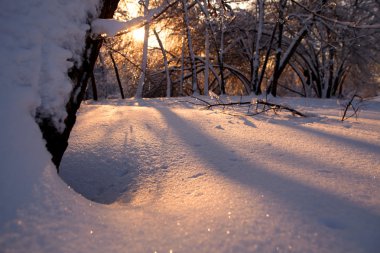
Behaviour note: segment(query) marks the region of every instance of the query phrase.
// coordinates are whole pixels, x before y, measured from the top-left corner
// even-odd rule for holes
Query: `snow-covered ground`
[[[37,252],[288,252],[380,252],[380,99],[365,102],[357,120],[340,121],[341,107],[336,100],[279,99],[275,102],[289,105],[312,116],[305,118],[294,117],[286,113],[260,115],[253,117],[233,116],[218,110],[204,110],[185,101],[197,102],[190,98],[165,99],[89,102],[82,107],[61,167],[61,176],[70,186],[89,200],[69,192],[53,189],[48,201],[65,203],[58,209],[37,207],[19,215],[20,224],[16,224],[0,237],[0,247],[7,252],[20,252],[26,249]],[[248,109],[235,109],[234,114]],[[45,203],[46,207],[57,203]]]
[[[240,114],[245,108],[227,114],[220,111],[200,110],[186,99],[108,101],[83,105],[61,168],[63,180],[56,174],[35,119],[36,110],[52,117],[58,127],[66,115],[64,109],[72,85],[67,75],[67,68],[80,61],[89,12],[96,16],[97,0],[27,0],[0,1],[0,191],[0,252],[236,252],[380,252],[380,98],[366,101],[358,120],[351,119],[343,123],[339,121],[340,106],[333,100],[282,99],[276,102],[286,103],[312,116],[307,118],[296,118],[285,113],[274,115],[259,115],[253,118],[230,114]]]

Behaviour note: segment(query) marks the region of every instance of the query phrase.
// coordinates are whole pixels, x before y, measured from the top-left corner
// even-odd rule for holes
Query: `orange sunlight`
[[[135,29],[132,32],[133,39],[137,42],[141,42],[141,44],[144,40],[144,36],[145,32],[144,31],[144,27],[139,28]],[[149,39],[149,43],[150,41],[152,39]]]
[[[119,8],[126,10],[130,19],[132,19],[142,15],[141,8],[140,4],[136,1],[124,1],[119,4]],[[139,27],[141,28],[136,28],[132,30],[131,29],[131,34],[135,42],[139,43],[143,43],[144,41],[144,33],[145,35],[144,27]],[[149,42],[148,40],[149,47],[159,47],[158,41],[157,41],[155,36],[153,35],[152,28],[150,29]],[[165,32],[163,31],[161,32],[160,33],[160,38],[164,45],[167,36]],[[157,30],[157,26],[156,24],[156,28]]]

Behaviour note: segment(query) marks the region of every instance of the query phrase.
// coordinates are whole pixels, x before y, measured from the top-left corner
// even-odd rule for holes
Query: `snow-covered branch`
[[[170,7],[174,5],[178,0],[170,2],[166,2],[162,5],[156,8],[152,9],[148,11],[147,15],[137,17],[130,20],[124,21],[117,20],[113,19],[96,19],[92,21],[91,25],[92,33],[98,35],[105,35],[109,37],[112,37],[123,31],[130,30],[141,27],[155,19]]]
[[[294,0],[290,0],[294,3],[302,8],[308,12],[321,19],[332,23],[351,28],[358,29],[380,29],[380,23],[372,24],[364,24],[360,25],[353,22],[344,21],[340,21],[336,19],[329,18],[320,14],[315,11],[309,9],[305,6],[298,2]]]

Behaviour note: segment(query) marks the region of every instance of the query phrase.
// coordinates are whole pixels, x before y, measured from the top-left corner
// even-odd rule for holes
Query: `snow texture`
[[[0,119],[0,252],[234,252],[379,252],[380,241],[380,98],[366,101],[357,120],[339,121],[341,106],[334,100],[290,99],[274,100],[270,102],[285,103],[311,116],[307,118],[297,118],[285,113],[259,115],[253,118],[241,116],[249,109],[236,107],[228,111],[201,110],[191,98],[112,101],[84,104],[80,111],[61,170],[61,178],[56,175],[40,131],[34,119],[36,108],[43,107],[44,113],[53,115],[58,125],[65,115],[63,108],[72,84],[67,77],[67,69],[79,59],[87,26],[86,17],[88,12],[95,13],[96,0],[48,0],[8,1],[0,0]]]
[[[96,0],[76,1],[65,1],[55,0],[49,1],[35,0],[27,1],[17,0],[13,1],[1,1],[0,16],[1,46],[0,51],[2,58],[0,62],[1,93],[3,97],[16,91],[16,95],[24,92],[30,95],[31,101],[28,100],[30,113],[34,115],[36,107],[41,106],[45,115],[54,115],[55,124],[60,125],[65,116],[64,106],[68,98],[68,93],[72,90],[72,85],[67,75],[67,71],[75,63],[79,63],[84,44],[84,36],[89,27],[86,23],[87,12],[95,13]],[[14,90],[15,86],[23,90]]]
[[[340,123],[342,107],[336,100],[290,99],[271,99],[271,102],[285,104],[308,114],[308,118],[295,117],[285,112],[250,117],[240,116],[248,107],[236,107],[229,111],[205,110],[183,101],[198,102],[191,99],[164,99],[91,102],[83,106],[61,169],[63,179],[76,191],[97,204],[83,210],[86,214],[76,226],[83,234],[79,234],[77,239],[70,238],[70,242],[82,251],[113,252],[151,252],[377,252],[380,247],[380,144],[380,99],[368,101],[363,105],[358,120],[352,119]],[[89,236],[88,244],[82,244],[80,236]],[[72,213],[79,208],[68,205]],[[64,236],[64,232],[58,231],[57,236]],[[112,240],[112,244],[101,243]],[[230,99],[219,97],[226,102]],[[234,102],[240,98],[230,98]]]
[[[72,86],[67,74],[68,69],[75,63],[79,63],[84,43],[84,37],[89,27],[86,23],[87,13],[95,14],[97,1],[93,0],[75,0],[71,1],[51,0],[6,1],[0,0],[0,7],[0,97],[0,116],[1,120],[0,141],[0,230],[7,230],[7,221],[14,222],[13,218],[26,207],[32,204],[39,210],[41,202],[45,201],[43,192],[48,188],[54,188],[60,184],[56,182],[59,178],[53,173],[55,169],[50,160],[50,156],[46,150],[40,131],[34,119],[38,106],[43,114],[52,116],[54,123],[62,129],[62,121],[66,115],[65,104]],[[8,238],[1,237],[2,242]],[[2,253],[4,248],[0,247]]]

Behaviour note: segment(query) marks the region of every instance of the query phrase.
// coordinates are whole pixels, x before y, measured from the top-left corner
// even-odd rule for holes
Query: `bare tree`
[[[153,29],[155,35],[160,47],[163,57],[164,64],[166,77],[167,84],[166,95],[167,97],[171,97],[171,92],[172,86],[171,81],[169,68],[166,51],[160,38],[159,35],[155,29]]]
[[[122,99],[125,99],[123,88],[121,82],[118,68],[112,53],[113,52],[109,51],[109,55],[111,59],[114,69],[117,80],[118,85],[120,93]]]
[[[258,95],[259,94],[261,93],[261,89],[259,83],[259,77],[260,55],[260,44],[263,31],[264,27],[264,9],[265,0],[257,0],[257,8],[259,9],[258,14],[257,32],[256,39],[254,56],[252,60],[252,65],[253,67],[251,81],[251,91]]]
[[[144,36],[143,53],[141,65],[141,72],[137,87],[137,88],[135,96],[137,98],[141,98],[143,95],[143,90],[146,77],[146,73],[148,60],[148,51],[149,37],[150,23],[146,21],[144,28]],[[144,5],[143,3],[144,9],[144,16],[147,16],[149,12],[149,0],[145,0]]]
[[[182,0],[184,22],[186,31],[188,48],[189,52],[189,56],[191,61],[192,83],[192,87],[193,95],[200,94],[197,81],[197,72],[195,60],[195,55],[193,47],[192,38],[190,27],[189,14],[189,7],[186,0]]]

